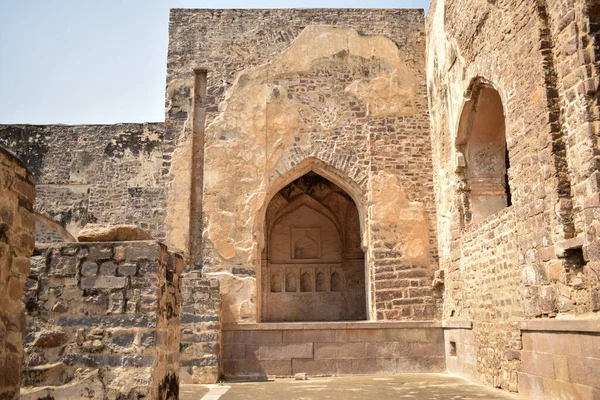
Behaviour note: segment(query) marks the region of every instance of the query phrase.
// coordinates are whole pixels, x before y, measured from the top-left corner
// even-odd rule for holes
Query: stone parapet
[[[299,373],[305,373],[311,376],[332,376],[362,374],[382,374],[416,372],[443,372],[445,368],[443,334],[441,322],[400,322],[384,323],[356,322],[252,324],[228,324],[223,326],[223,371],[226,377],[247,378],[289,377]]]
[[[58,395],[66,390],[72,395],[88,388],[95,391],[93,398],[111,398],[144,396],[161,399],[178,393],[179,326],[181,303],[181,276],[183,261],[181,255],[168,252],[167,247],[154,241],[132,242],[74,243],[37,247],[31,261],[31,273],[27,280],[24,300],[27,307],[27,324],[25,334],[25,356],[23,386],[28,386],[23,395],[33,398]]]

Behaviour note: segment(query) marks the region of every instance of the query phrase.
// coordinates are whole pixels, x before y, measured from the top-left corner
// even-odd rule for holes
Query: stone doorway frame
[[[266,242],[266,212],[269,205],[274,196],[287,185],[311,171],[325,178],[345,191],[352,199],[358,211],[360,225],[361,247],[364,253],[365,293],[366,321],[374,321],[374,314],[371,307],[373,294],[371,289],[371,281],[369,271],[369,265],[370,255],[368,249],[367,195],[363,189],[348,176],[336,168],[314,157],[310,157],[295,165],[283,174],[269,182],[269,187],[265,195],[264,202],[256,216],[254,233],[257,239],[257,256],[258,264],[256,268],[256,321],[259,323],[263,322],[262,307],[262,272],[263,262],[262,255]]]

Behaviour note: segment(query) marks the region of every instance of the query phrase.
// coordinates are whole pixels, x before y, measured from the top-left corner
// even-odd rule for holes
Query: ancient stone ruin
[[[0,152],[0,355],[0,398],[21,398],[154,399],[177,398],[180,383],[214,383],[223,378],[251,378],[416,372],[449,372],[483,384],[535,398],[599,398],[600,392],[600,112],[598,107],[600,4],[590,0],[434,0],[426,18],[420,9],[171,10],[165,123],[109,125],[0,125],[0,144],[15,153]]]

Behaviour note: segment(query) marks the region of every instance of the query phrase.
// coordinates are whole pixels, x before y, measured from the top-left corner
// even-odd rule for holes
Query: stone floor
[[[390,376],[360,376],[329,378],[311,378],[305,381],[299,381],[291,379],[281,379],[259,382],[227,382],[222,385],[182,385],[180,391],[180,400],[239,400],[243,399],[278,400],[301,400],[324,399],[365,400],[400,398],[405,399],[484,399],[488,400],[501,399],[518,399],[518,396],[469,382],[451,375],[439,374],[403,374]]]

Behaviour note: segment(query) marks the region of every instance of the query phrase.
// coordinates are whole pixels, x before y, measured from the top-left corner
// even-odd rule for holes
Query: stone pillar
[[[31,174],[15,156],[0,147],[0,399],[18,399],[21,379],[22,349],[24,322],[24,317],[22,303],[23,288],[29,271],[29,259],[34,246],[34,221],[32,213],[32,209],[35,196],[35,190]]]
[[[218,382],[221,372],[221,319],[220,315],[221,301],[219,279],[203,277],[199,272],[187,273],[182,278],[182,296],[183,300],[181,321],[180,372],[181,383],[209,384]]]

